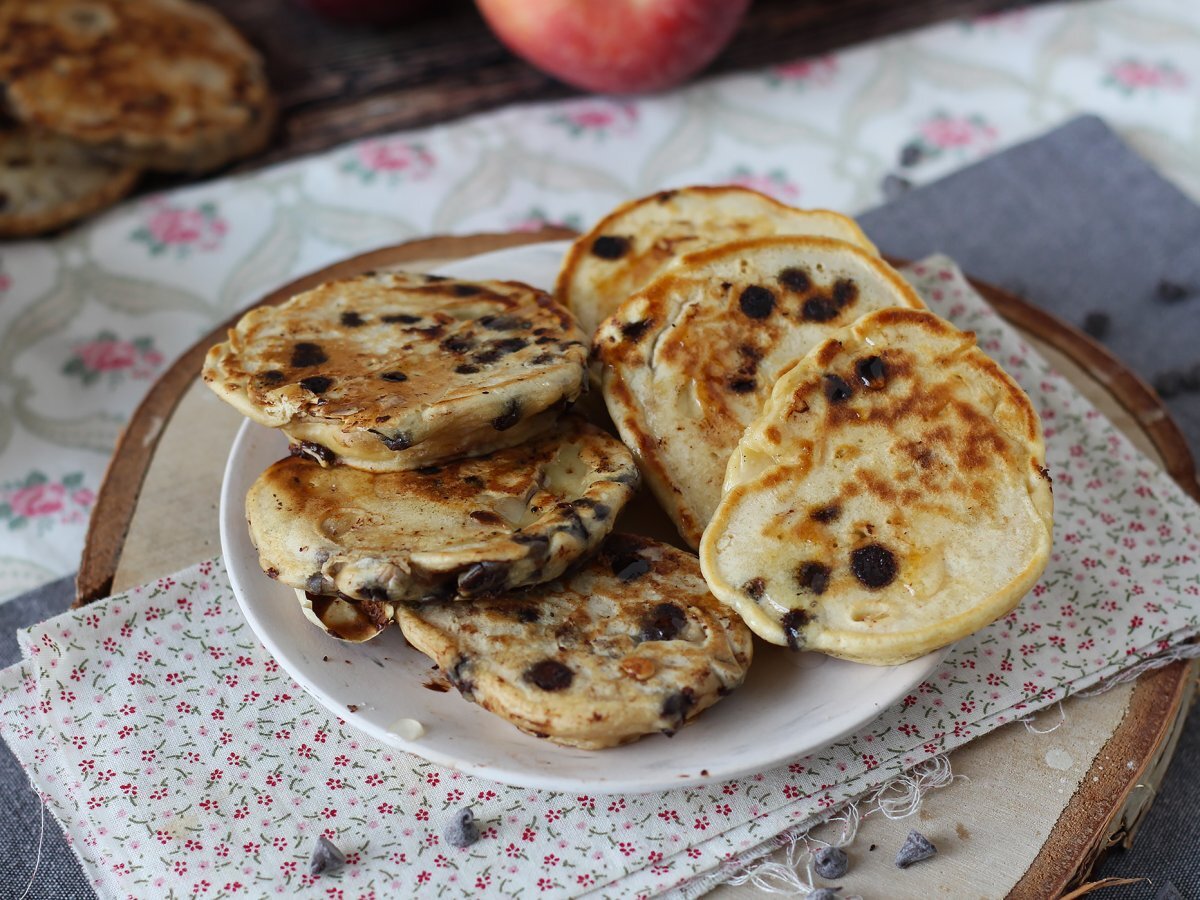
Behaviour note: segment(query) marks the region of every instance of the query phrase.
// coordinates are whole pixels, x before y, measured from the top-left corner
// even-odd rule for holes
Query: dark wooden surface
[[[242,170],[325,149],[357,137],[432,124],[511,103],[571,96],[577,92],[534,69],[510,53],[493,37],[470,0],[432,0],[427,13],[409,22],[385,27],[348,25],[317,16],[297,0],[208,0],[227,15],[264,54],[282,112],[278,133],[267,152],[240,165]],[[755,0],[736,37],[708,71],[716,73],[761,66],[833,50],[936,22],[1024,5],[1010,0]]]

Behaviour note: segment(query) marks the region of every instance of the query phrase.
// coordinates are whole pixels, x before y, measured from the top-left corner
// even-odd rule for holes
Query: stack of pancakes
[[[0,84],[3,88],[3,111],[12,121],[0,130],[0,237],[26,236],[52,230],[110,205],[129,191],[143,169],[200,174],[258,150],[267,142],[274,120],[274,108],[259,55],[211,7],[182,0],[6,0],[0,7]]]
[[[265,573],[296,589],[306,615],[338,639],[368,640],[396,621],[410,644],[431,657],[463,694],[530,733],[584,748],[610,747],[656,731],[671,733],[743,681],[752,656],[751,630],[771,642],[880,665],[912,659],[981,627],[1013,607],[1043,568],[1049,551],[1051,505],[1037,417],[1022,391],[963,334],[932,314],[850,220],[831,212],[792,210],[744,188],[695,188],[658,194],[621,207],[571,246],[553,298],[514,282],[466,282],[406,273],[370,274],[321,286],[278,307],[252,310],[208,356],[203,377],[218,394],[254,420],[286,432],[293,454],[265,471],[247,495],[248,525]],[[642,477],[698,556],[637,535],[610,533]],[[612,421],[588,422],[570,408],[588,386],[588,337],[577,323],[595,324],[591,358]]]

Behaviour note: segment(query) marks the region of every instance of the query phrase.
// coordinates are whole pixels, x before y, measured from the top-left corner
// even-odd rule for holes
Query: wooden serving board
[[[1013,724],[974,741],[950,755],[955,773],[967,777],[928,796],[918,821],[868,817],[850,851],[854,866],[842,884],[851,895],[900,897],[963,896],[1039,898],[1056,896],[1085,881],[1097,859],[1113,844],[1130,841],[1170,759],[1196,683],[1194,664],[1175,663],[1096,697],[1071,699],[1063,704],[1063,723],[1051,733],[1039,735]],[[78,576],[77,604],[87,603],[220,553],[216,510],[227,450],[243,418],[209,391],[197,378],[206,349],[222,338],[233,319],[211,332],[180,358],[151,389],[123,433],[97,499]],[[1195,466],[1182,436],[1152,391],[1099,345],[1053,317],[994,287],[976,282],[974,286],[1145,453],[1199,500]],[[431,238],[373,251],[300,278],[267,296],[261,303],[276,304],[322,281],[380,268],[431,269],[448,261],[521,244],[573,237],[568,231],[549,229],[535,234],[500,234]],[[938,867],[914,867],[898,885],[891,859],[911,826],[935,838],[942,852]],[[757,895],[755,887],[718,887],[713,894],[726,900]],[[1038,727],[1047,728],[1060,718],[1057,711],[1042,714]]]

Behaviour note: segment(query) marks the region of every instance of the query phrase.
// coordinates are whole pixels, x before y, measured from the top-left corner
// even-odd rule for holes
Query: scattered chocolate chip
[[[1165,303],[1171,304],[1180,302],[1188,299],[1197,292],[1194,288],[1172,281],[1164,279],[1158,282],[1155,291],[1156,298]]]
[[[491,421],[491,426],[498,431],[504,431],[516,425],[520,419],[521,411],[521,407],[519,402],[515,397],[508,400],[502,413]]]
[[[825,506],[814,508],[810,513],[810,517],[816,521],[826,524],[833,522],[840,516],[841,512],[840,506],[836,504],[830,504]]]
[[[893,581],[897,572],[897,562],[891,551],[879,544],[870,544],[855,550],[851,553],[851,569],[856,578],[865,586],[872,589],[879,589],[885,587]]]
[[[907,193],[913,186],[912,182],[908,179],[893,173],[889,173],[885,175],[880,184],[880,190],[885,199],[889,201],[895,200]]]
[[[839,279],[834,285],[832,294],[834,302],[841,308],[854,303],[858,296],[858,289],[856,284],[852,281],[848,279]]]
[[[477,374],[480,370],[478,366],[473,364],[464,363],[455,367],[454,372],[458,374]]]
[[[667,190],[659,192],[656,196],[656,201],[661,204],[665,204],[675,197],[678,192],[674,190]]]
[[[753,319],[765,319],[771,314],[775,305],[775,296],[769,289],[756,285],[751,285],[744,289],[739,298],[739,306],[743,313]]]
[[[898,868],[905,869],[918,862],[931,858],[938,852],[936,847],[923,835],[919,831],[912,830],[908,834],[895,859],[895,864]]]
[[[901,148],[899,156],[899,164],[904,167],[910,167],[915,165],[920,162],[924,155],[924,150],[920,143],[916,142],[910,142]]]
[[[276,567],[272,566],[266,569],[265,574],[270,578],[274,580],[278,579],[279,575],[279,571]]]
[[[473,339],[467,336],[459,335],[452,335],[442,341],[440,345],[442,349],[455,354],[461,354],[474,347],[475,343]]]
[[[757,601],[762,597],[765,592],[765,581],[760,576],[749,580],[742,586],[742,590],[752,599]]]
[[[261,383],[265,385],[276,385],[282,383],[285,377],[281,371],[277,370],[270,370],[262,373],[258,376]]]
[[[507,524],[505,519],[493,511],[485,510],[474,510],[468,514],[470,518],[482,524],[494,526],[502,526]]]
[[[469,657],[463,656],[458,659],[453,667],[446,675],[451,684],[466,698],[470,699],[473,693],[474,684],[466,672],[471,666],[471,661]]]
[[[292,456],[307,456],[317,462],[331,465],[337,458],[335,453],[327,447],[316,442],[308,441],[303,441],[289,446],[289,451]]]
[[[877,390],[885,388],[887,379],[887,368],[880,356],[872,356],[856,361],[855,372],[860,383],[870,389]]]
[[[313,850],[309,863],[309,874],[315,876],[325,874],[332,874],[342,869],[346,862],[346,856],[328,839],[323,835],[318,838],[317,843]]]
[[[535,664],[525,671],[522,677],[527,682],[545,691],[558,691],[568,688],[573,680],[573,671],[558,660],[546,659]]]
[[[321,595],[324,591],[325,583],[324,578],[320,572],[315,572],[306,579],[305,586],[306,593],[310,602],[313,598],[313,595]]]
[[[853,389],[841,376],[834,374],[825,374],[823,378],[825,395],[830,403],[836,404],[844,402],[853,395]]]
[[[782,270],[777,277],[779,282],[785,287],[793,291],[800,292],[805,292],[809,290],[811,286],[811,281],[806,271],[797,267],[789,267]]]
[[[476,489],[483,489],[486,485],[486,481],[482,476],[476,475],[468,475],[463,478],[464,483]]]
[[[802,307],[802,315],[805,320],[817,322],[826,322],[836,318],[840,309],[833,299],[826,297],[816,296],[806,299]]]
[[[803,628],[811,621],[811,616],[803,610],[791,610],[782,617],[781,624],[790,650],[797,651],[804,648]]]
[[[327,361],[327,357],[319,345],[311,342],[299,342],[294,345],[291,360],[291,366],[295,368],[309,367],[319,365]]]
[[[420,321],[421,317],[409,314],[387,314],[380,317],[382,321],[389,324],[414,324]]]
[[[672,694],[664,700],[662,708],[662,717],[676,721],[676,728],[683,723],[687,713],[695,704],[695,696],[692,688],[684,688],[680,691]]]
[[[553,336],[545,335],[537,338],[534,343],[537,345],[542,346],[552,343],[556,340]]]
[[[459,283],[452,286],[451,290],[454,295],[460,297],[464,297],[473,296],[479,294],[483,289],[476,285]]]
[[[447,276],[432,274],[425,274],[424,277],[425,281],[429,283],[443,282],[449,279]]]
[[[473,845],[480,839],[480,832],[472,811],[469,806],[456,813],[450,824],[443,831],[443,838],[448,845],[460,849]]]
[[[333,379],[327,376],[310,376],[299,381],[300,386],[309,391],[316,394],[321,394],[327,391],[333,385]]]
[[[442,470],[440,466],[434,465],[425,466],[419,467],[414,471],[418,474],[425,476],[429,476],[439,474]]]
[[[387,435],[377,431],[373,433],[376,433],[382,442],[389,450],[396,451],[402,451],[412,446],[412,438],[409,433],[401,432],[393,436]]]
[[[464,597],[492,596],[501,592],[507,587],[509,569],[506,564],[494,561],[486,561],[472,565],[459,575],[457,582],[458,593]]]
[[[533,365],[545,365],[554,362],[557,358],[554,354],[548,353],[543,353],[532,358],[529,362]]]
[[[828,566],[818,562],[810,561],[801,564],[797,569],[795,575],[797,582],[802,589],[808,590],[817,595],[823,594],[827,588],[831,574]]]
[[[824,847],[816,852],[813,859],[814,871],[823,879],[837,879],[843,877],[848,869],[848,858],[846,853],[838,847]]]
[[[641,641],[673,641],[687,625],[687,617],[684,611],[674,604],[670,603],[658,603],[643,620],[640,633]]]
[[[729,388],[736,393],[744,394],[753,392],[757,387],[757,381],[753,378],[743,378],[735,377],[729,381]]]
[[[518,607],[515,611],[518,620],[524,623],[533,623],[539,620],[540,615],[537,609],[530,607]]]
[[[354,328],[363,326],[365,322],[359,313],[355,311],[342,312],[340,319],[342,325],[348,327]]]
[[[501,355],[503,355],[517,351],[529,345],[526,339],[518,337],[512,337],[490,342],[490,346]]]
[[[623,583],[627,583],[650,571],[651,567],[650,561],[642,558],[636,558],[625,563],[622,567],[618,568],[615,560],[612,569],[616,578]]]
[[[486,329],[496,331],[526,330],[532,328],[532,322],[512,315],[504,315],[496,316],[488,315],[482,317],[478,320],[480,325]]]
[[[649,319],[644,319],[634,322],[629,322],[623,323],[620,327],[622,334],[626,340],[637,343],[653,322]]]
[[[472,355],[472,361],[485,365],[489,365],[497,361],[502,354],[497,348],[490,348],[488,349],[479,351]]]
[[[1082,327],[1083,331],[1090,336],[1098,340],[1102,340],[1108,335],[1111,324],[1111,319],[1109,315],[1103,312],[1094,311],[1088,313],[1083,320]]]
[[[628,238],[617,236],[599,236],[592,242],[591,251],[593,255],[603,259],[612,260],[618,259],[625,255],[630,248],[630,242]]]
[[[380,378],[385,381],[398,383],[407,381],[408,377],[405,373],[398,371],[391,371],[381,374]]]

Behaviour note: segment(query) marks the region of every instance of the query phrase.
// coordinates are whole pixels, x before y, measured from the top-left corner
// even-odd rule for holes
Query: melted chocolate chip
[[[756,577],[747,581],[741,588],[751,599],[758,601],[764,595],[766,586],[764,579],[760,577]]]
[[[810,514],[811,518],[824,524],[830,523],[836,520],[841,514],[841,508],[836,504],[830,504],[822,507],[814,508]]]
[[[612,567],[613,573],[621,583],[629,583],[652,569],[650,561],[642,558],[625,559],[613,560]]]
[[[854,550],[851,554],[851,569],[856,578],[865,586],[872,589],[879,589],[885,587],[893,581],[897,573],[897,562],[892,552],[880,544],[871,544]]]
[[[557,358],[553,353],[543,353],[532,358],[529,362],[533,365],[545,365],[554,362]]]
[[[354,311],[342,312],[340,319],[342,325],[348,327],[354,328],[363,326],[365,322],[359,313]]]
[[[319,365],[327,361],[327,357],[319,345],[311,342],[299,342],[294,345],[291,360],[291,366],[295,368],[309,367]]]
[[[637,343],[652,324],[652,320],[648,319],[644,319],[634,322],[629,322],[623,323],[620,327],[622,334],[626,340]]]
[[[501,355],[503,355],[517,351],[526,347],[529,343],[526,339],[518,337],[514,337],[493,341],[491,343],[491,347]]]
[[[510,315],[504,315],[496,316],[488,315],[482,317],[478,320],[480,325],[486,329],[496,331],[526,330],[532,327],[531,321]]]
[[[765,319],[771,314],[775,305],[775,296],[769,289],[756,285],[751,285],[744,289],[739,298],[739,305],[743,313],[753,319]]]
[[[591,252],[594,256],[608,260],[618,259],[625,255],[630,248],[630,241],[626,237],[605,235],[597,237],[592,243]]]
[[[481,489],[486,486],[486,482],[484,478],[478,475],[468,475],[463,478],[464,483],[476,489]]]
[[[425,466],[419,467],[414,471],[418,474],[425,476],[429,476],[439,474],[442,470],[440,466],[434,465]]]
[[[680,691],[672,694],[665,698],[662,708],[662,716],[675,721],[677,727],[683,723],[687,713],[695,704],[695,696],[692,688],[684,688]]]
[[[502,413],[491,421],[491,426],[498,431],[504,431],[516,425],[520,419],[521,413],[521,407],[519,401],[514,398],[507,402]]]
[[[599,522],[605,521],[611,515],[612,509],[606,504],[596,502],[592,508],[593,517]]]
[[[389,324],[413,324],[420,321],[421,317],[409,314],[387,314],[380,317],[382,321]]]
[[[738,378],[736,377],[730,380],[729,385],[730,389],[736,393],[744,394],[753,392],[757,387],[757,381],[753,378]]]
[[[482,524],[494,526],[503,526],[507,524],[505,519],[493,511],[483,510],[476,510],[469,513],[470,518]]]
[[[515,615],[520,622],[527,623],[538,622],[540,615],[537,609],[530,607],[518,607],[515,611]]]
[[[408,377],[405,373],[397,371],[392,371],[381,374],[380,378],[385,381],[397,383],[407,381]]]
[[[859,381],[865,386],[875,391],[886,387],[887,369],[882,359],[878,356],[872,356],[856,361],[855,371]]]
[[[465,656],[459,658],[451,670],[446,673],[448,679],[455,688],[465,697],[470,698],[473,692],[474,685],[467,672],[471,665],[470,658]]]
[[[558,660],[546,659],[535,664],[525,671],[522,677],[527,682],[532,684],[542,690],[553,692],[563,690],[569,687],[573,680],[573,671]]]
[[[463,597],[492,596],[506,589],[509,570],[507,565],[493,561],[486,561],[469,566],[458,578],[457,583],[459,592]]]
[[[830,403],[837,404],[847,401],[853,394],[853,388],[842,378],[835,374],[825,374],[823,378],[825,395]]]
[[[326,446],[312,441],[302,441],[297,444],[290,444],[289,449],[290,456],[306,456],[316,461],[331,464],[337,460],[336,454]]]
[[[548,335],[544,335],[537,338],[534,343],[540,346],[552,343],[556,340],[554,337]]]
[[[460,335],[452,335],[441,342],[440,346],[443,350],[457,354],[463,353],[472,348],[475,344],[474,340],[469,337]]]
[[[280,370],[270,370],[262,373],[258,376],[261,383],[265,385],[277,385],[284,381],[285,376]]]
[[[785,287],[793,291],[800,292],[805,292],[809,290],[811,286],[811,282],[807,273],[802,269],[795,267],[789,267],[782,270],[778,275],[778,281]]]
[[[333,385],[333,379],[327,376],[310,376],[299,381],[301,387],[315,394],[321,394],[327,391]]]
[[[808,321],[821,322],[827,322],[837,317],[840,309],[833,299],[816,295],[805,300],[802,309],[802,317]]]
[[[655,606],[643,620],[639,637],[643,641],[673,641],[687,625],[687,617],[685,612],[676,605],[671,603],[660,603]]]
[[[789,611],[781,618],[781,623],[789,649],[795,651],[802,649],[804,645],[803,628],[811,621],[811,617],[806,611],[797,609]]]
[[[403,432],[397,434],[393,436],[386,435],[380,432],[375,432],[379,437],[382,442],[389,450],[396,451],[401,451],[407,449],[412,446],[412,438],[410,434]]]
[[[452,286],[451,290],[455,296],[462,297],[474,296],[480,293],[482,289],[478,286],[469,284],[463,284],[459,283]]]
[[[455,367],[454,372],[458,374],[477,374],[480,370],[477,365],[463,363]]]
[[[830,575],[830,570],[828,566],[818,562],[809,561],[801,564],[797,569],[795,575],[798,585],[803,589],[808,590],[817,595],[823,594],[828,587]]]
[[[852,304],[856,301],[858,294],[858,288],[854,282],[846,279],[840,279],[834,284],[832,297],[839,309]]]

